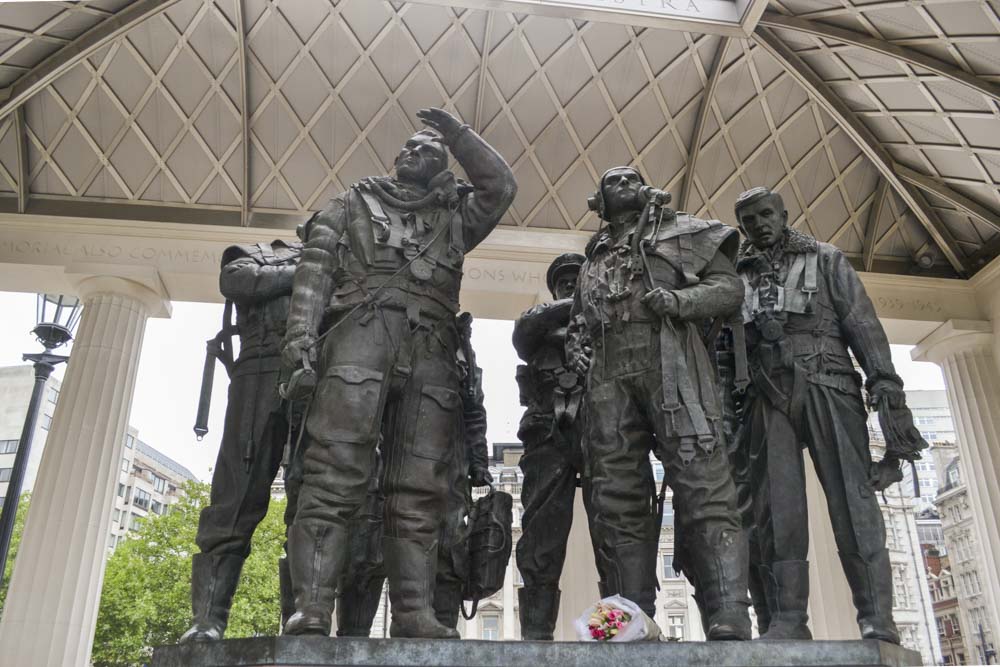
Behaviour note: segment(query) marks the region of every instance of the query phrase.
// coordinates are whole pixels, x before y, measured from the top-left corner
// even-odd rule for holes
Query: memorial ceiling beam
[[[240,109],[242,159],[241,168],[241,226],[249,226],[250,210],[250,119],[248,77],[248,67],[243,0],[234,0],[234,15],[237,44],[240,92],[241,96]]]
[[[9,86],[0,90],[0,120],[5,117],[74,66],[101,48],[117,39],[139,24],[177,4],[178,0],[138,0],[91,28],[33,67]]]
[[[896,164],[896,171],[904,181],[911,184],[944,200],[995,229],[1000,232],[1000,216],[984,206],[935,179],[912,169],[901,164]]]
[[[646,0],[528,0],[408,0],[412,2],[456,8],[503,11],[515,14],[527,14],[586,21],[724,35],[734,37],[745,37],[752,32],[768,4],[768,0],[658,0],[654,3]]]
[[[802,61],[795,52],[765,27],[759,27],[753,35],[754,41],[775,59],[823,108],[855,143],[904,201],[958,274],[963,277],[968,276],[970,272],[967,262],[952,233],[925,202],[921,194],[914,185],[900,177],[897,171],[898,166],[875,136],[852,111],[839,95],[834,93],[825,82]]]
[[[844,28],[768,11],[759,21],[759,25],[807,34],[824,39],[836,41],[883,55],[932,72],[942,77],[971,88],[995,100],[1000,101],[1000,85],[977,76],[924,53]]]
[[[689,149],[689,156],[683,185],[677,205],[678,210],[687,210],[696,174],[696,167],[703,143],[705,126],[712,110],[712,105],[716,89],[720,80],[726,53],[729,43],[729,38],[723,37],[718,45],[710,72],[704,90]]]
[[[17,209],[18,213],[26,212],[29,193],[29,178],[27,136],[25,125],[23,107],[18,107],[15,111],[13,118],[13,131],[16,144],[17,188]]]
[[[870,272],[872,269],[877,241],[877,228],[880,217],[885,205],[888,193],[888,181],[884,178],[880,180],[875,196],[875,199],[871,208],[865,234],[863,249],[863,264],[866,272]]]

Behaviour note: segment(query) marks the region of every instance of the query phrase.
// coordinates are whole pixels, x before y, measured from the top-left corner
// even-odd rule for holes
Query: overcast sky
[[[205,341],[215,335],[221,322],[222,305],[175,302],[171,319],[149,319],[146,329],[131,416],[129,423],[138,429],[142,440],[189,468],[199,479],[208,480],[218,452],[228,381],[221,366],[217,366],[209,435],[199,443],[192,432],[205,354]],[[490,442],[514,441],[521,412],[514,376],[514,369],[518,361],[510,341],[513,322],[477,319],[473,327],[473,340],[479,363],[483,369]],[[41,350],[30,334],[35,322],[35,296],[31,294],[0,292],[0,307],[5,323],[0,329],[0,366],[21,364],[21,353]],[[941,371],[935,364],[912,362],[909,357],[909,346],[893,346],[893,360],[908,389],[944,389]],[[56,374],[62,378],[64,366]]]

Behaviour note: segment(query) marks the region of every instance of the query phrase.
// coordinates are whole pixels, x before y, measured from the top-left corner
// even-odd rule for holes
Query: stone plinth
[[[876,667],[910,667],[922,664],[918,653],[879,641],[697,642],[658,642],[615,644],[574,642],[474,641],[363,639],[301,637],[272,637],[266,638],[228,640],[210,644],[160,647],[155,650],[152,667],[188,667],[192,665],[221,667],[370,666],[498,667],[532,665],[603,667],[610,665],[655,665],[659,667]]]

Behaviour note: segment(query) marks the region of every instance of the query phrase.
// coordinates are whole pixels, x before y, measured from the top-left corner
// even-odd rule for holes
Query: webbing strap
[[[665,318],[660,328],[660,348],[663,400],[662,409],[670,415],[673,428],[677,428],[673,415],[682,407],[678,400],[678,392],[684,407],[687,411],[697,436],[712,436],[705,414],[690,377],[686,352],[678,349],[678,334],[670,320]],[[688,335],[696,335],[690,330]]]
[[[802,291],[813,295],[817,291],[818,271],[818,253],[814,252],[805,255],[805,271]]]
[[[793,261],[784,284],[785,289],[796,289],[799,283],[801,277],[805,269],[806,261],[806,256],[798,253]]]
[[[372,222],[379,226],[382,231],[381,235],[376,234],[376,238],[383,238],[388,240],[391,227],[389,218],[382,207],[381,203],[375,195],[368,189],[361,187],[355,186],[355,190],[359,193],[367,209]]]
[[[451,225],[449,245],[449,253],[453,255],[464,256],[465,251],[464,230],[462,216],[452,210],[447,213],[451,216]]]
[[[692,234],[680,234],[677,235],[681,268],[686,286],[698,284],[700,280],[696,274],[692,263],[693,245]],[[689,217],[685,214],[678,214],[676,224],[679,226],[689,222]]]

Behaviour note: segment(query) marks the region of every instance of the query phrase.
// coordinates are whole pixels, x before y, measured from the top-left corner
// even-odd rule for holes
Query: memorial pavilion
[[[76,294],[86,304],[44,454],[0,629],[5,665],[89,665],[118,469],[146,319],[170,316],[172,301],[216,301],[220,254],[227,245],[293,237],[295,225],[355,179],[388,171],[398,146],[416,127],[415,110],[429,105],[450,108],[506,156],[520,181],[518,199],[501,225],[467,260],[463,305],[477,316],[510,319],[547,296],[544,269],[556,254],[581,249],[597,225],[585,202],[606,167],[635,164],[654,186],[671,191],[675,208],[735,224],[732,208],[738,192],[759,184],[781,191],[795,226],[844,250],[859,270],[893,343],[916,345],[913,358],[938,363],[943,370],[982,548],[994,630],[1000,623],[1000,234],[1000,6],[987,0],[95,0],[90,2],[0,2],[0,290]],[[816,487],[809,502],[813,518],[813,629],[817,638],[854,638],[858,629]],[[597,589],[581,584],[564,596],[564,610],[592,603]],[[595,581],[581,562],[575,580]]]

